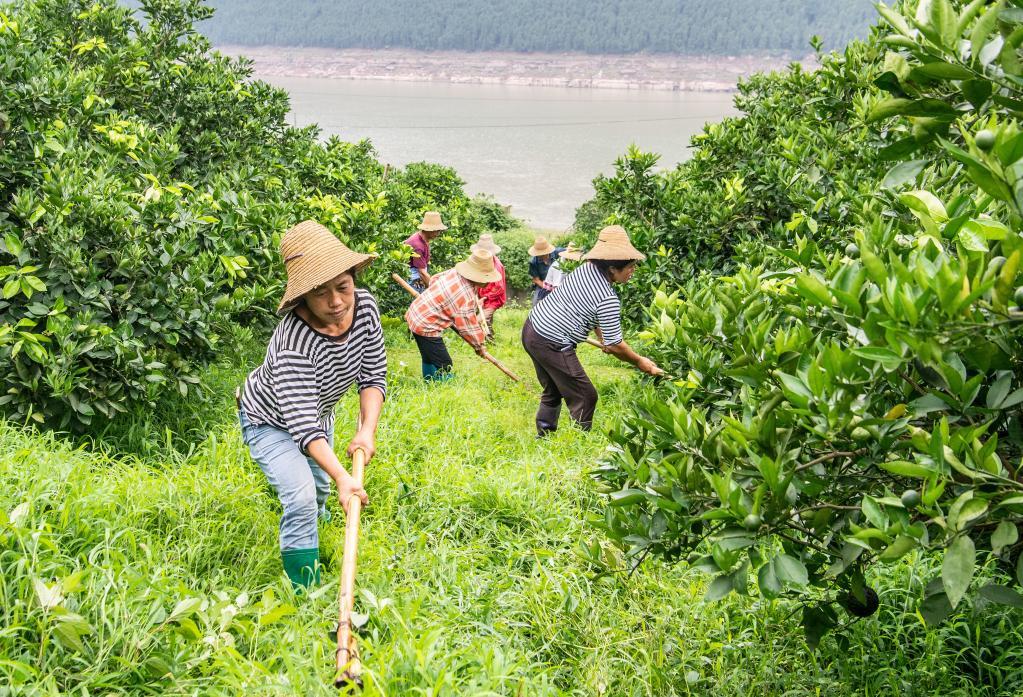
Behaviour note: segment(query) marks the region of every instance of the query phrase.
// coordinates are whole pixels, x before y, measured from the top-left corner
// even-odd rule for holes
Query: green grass
[[[882,614],[847,629],[848,646],[828,636],[817,653],[807,650],[789,604],[734,597],[717,604],[703,604],[704,578],[686,568],[647,563],[635,573],[598,576],[574,550],[600,536],[586,522],[602,504],[587,474],[607,443],[601,432],[635,390],[632,373],[588,347],[579,350],[601,391],[596,427],[590,434],[567,427],[547,441],[533,439],[535,398],[450,338],[458,376],[444,385],[423,385],[415,349],[399,326],[388,328],[391,388],[366,486],[371,498],[361,538],[357,609],[369,617],[361,632],[367,695],[843,695],[1016,694],[1021,686],[1020,614],[983,606],[972,607],[942,628],[927,631],[911,613],[928,562],[900,564],[881,582]],[[336,619],[337,570],[343,515],[321,525],[321,546],[328,567],[321,587],[307,597],[294,597],[281,571],[277,547],[278,503],[239,439],[230,391],[263,351],[261,341],[248,337],[252,352],[212,371],[208,402],[175,401],[158,414],[139,414],[111,427],[100,442],[78,445],[0,423],[0,694],[323,695],[334,694],[332,626]],[[499,343],[493,353],[530,379],[530,366],[516,339],[523,311],[499,312]],[[354,423],[356,400],[345,399],[338,420],[339,449]]]

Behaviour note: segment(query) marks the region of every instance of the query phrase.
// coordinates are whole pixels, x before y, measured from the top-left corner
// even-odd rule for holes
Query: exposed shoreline
[[[740,78],[756,72],[782,69],[794,61],[807,65],[814,65],[813,55],[800,58],[761,56],[598,55],[559,53],[477,53],[450,51],[425,52],[402,49],[332,49],[279,47],[217,46],[218,50],[232,56],[243,55],[253,60],[256,77],[311,77],[343,79],[546,87],[707,92],[734,92]]]

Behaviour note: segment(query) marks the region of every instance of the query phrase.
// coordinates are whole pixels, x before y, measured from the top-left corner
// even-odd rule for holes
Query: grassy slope
[[[1017,618],[989,610],[946,630],[927,632],[902,612],[911,599],[903,592],[881,590],[885,614],[850,629],[853,649],[845,651],[828,638],[820,655],[807,652],[787,605],[734,598],[711,606],[701,602],[704,580],[693,572],[649,563],[632,576],[595,576],[573,551],[579,543],[599,537],[585,522],[600,504],[586,473],[605,445],[601,430],[633,388],[632,375],[592,349],[580,349],[602,392],[597,427],[590,435],[566,428],[547,442],[534,441],[531,421],[536,399],[458,345],[454,353],[458,378],[442,386],[424,386],[418,378],[418,356],[403,330],[392,328],[388,335],[392,387],[367,483],[371,498],[360,549],[360,609],[370,616],[362,635],[368,694],[560,695],[787,694],[971,694],[993,678],[986,670],[1018,652]],[[22,684],[15,693],[172,694],[332,694],[333,644],[327,633],[335,618],[336,570],[332,556],[341,544],[341,515],[322,526],[321,546],[327,557],[326,583],[310,597],[294,598],[281,573],[276,545],[277,504],[259,471],[248,458],[234,424],[230,391],[262,349],[254,339],[252,356],[216,371],[216,407],[169,422],[150,415],[111,435],[145,455],[112,458],[0,424],[0,523],[0,666],[0,683]],[[526,377],[531,371],[516,337],[524,312],[499,313],[501,343],[493,352]],[[338,421],[341,440],[354,420],[355,399],[346,399]],[[166,429],[190,434],[191,447],[175,444]],[[919,570],[904,564],[895,570],[901,584]],[[63,599],[45,586],[64,579]],[[27,501],[10,524],[3,516]]]

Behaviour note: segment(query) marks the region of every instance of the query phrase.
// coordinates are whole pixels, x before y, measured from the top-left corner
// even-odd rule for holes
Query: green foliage
[[[537,443],[530,428],[535,399],[460,345],[451,344],[459,376],[442,386],[421,383],[416,349],[400,325],[386,332],[393,384],[378,438],[379,452],[366,473],[371,502],[363,514],[356,601],[367,696],[412,694],[646,697],[812,694],[818,690],[836,696],[900,694],[1013,694],[1018,692],[1022,612],[963,599],[956,622],[931,631],[901,610],[933,568],[925,564],[893,566],[890,581],[876,580],[883,622],[862,622],[848,629],[851,648],[829,643],[812,663],[797,632],[784,630],[789,607],[734,596],[714,604],[696,602],[706,586],[701,573],[654,564],[626,575],[620,552],[588,531],[584,520],[600,507],[585,471],[607,444],[600,432],[634,394],[630,371],[598,351],[581,350],[581,358],[602,393],[595,432],[564,429],[552,439]],[[12,694],[62,694],[334,696],[334,626],[343,517],[333,496],[327,503],[334,517],[320,526],[324,585],[316,593],[296,598],[281,571],[277,545],[277,503],[262,474],[251,462],[234,421],[232,390],[264,348],[252,338],[248,354],[217,367],[209,382],[215,405],[179,450],[165,441],[165,429],[184,435],[181,411],[132,410],[129,424],[152,450],[140,457],[107,456],[0,422],[0,654],[0,684]],[[530,369],[529,357],[515,349],[524,311],[500,312],[496,354],[522,375]],[[340,447],[351,434],[358,403],[352,394],[339,406],[337,439]]]
[[[1023,278],[1019,168],[1023,156],[1018,79],[1023,72],[1012,50],[960,51],[960,46],[1008,46],[1020,11],[1000,3],[935,1],[882,12],[891,29],[825,63],[851,65],[850,56],[877,56],[848,74],[849,111],[833,140],[807,146],[811,159],[835,163],[829,191],[810,226],[809,207],[788,208],[792,198],[768,199],[763,218],[790,221],[761,247],[756,268],[738,258],[708,265],[735,269],[726,276],[705,275],[675,290],[658,292],[646,332],[659,363],[683,378],[641,399],[612,435],[617,448],[596,474],[613,493],[601,525],[637,559],[653,554],[689,562],[715,575],[708,596],[714,598],[756,587],[766,598],[791,597],[804,602],[803,624],[811,646],[841,622],[835,604],[864,615],[871,604],[866,572],[874,564],[893,566],[920,553],[938,555],[941,567],[918,597],[916,612],[929,626],[938,623],[978,589],[985,602],[1023,604],[1019,526],[1023,521],[1023,429],[1023,313],[1013,306],[1013,294]],[[633,191],[624,196],[635,219],[660,215],[674,200],[669,193],[642,199]],[[762,193],[806,186],[785,178],[760,180]],[[670,177],[681,197],[691,186],[684,167]],[[995,136],[988,149],[978,147],[973,134],[986,129]],[[806,93],[800,99],[827,102],[833,95]],[[720,127],[744,133],[748,125],[741,120]],[[864,79],[898,96],[875,95]],[[991,572],[982,588],[977,577],[983,567]],[[772,128],[766,104],[763,127]],[[751,247],[733,246],[736,257]],[[762,525],[745,525],[754,514]],[[899,50],[881,57],[883,46]],[[736,180],[726,168],[720,178]]]
[[[655,169],[659,156],[632,148],[616,162],[614,175],[595,178],[596,197],[590,205],[602,214],[602,221],[585,206],[575,226],[592,231],[609,222],[625,225],[641,250],[664,252],[639,269],[623,297],[628,318],[638,323],[648,302],[644,289],[688,277],[705,270],[724,271],[734,268],[736,258],[754,262],[763,256],[762,244],[792,245],[797,235],[811,235],[822,245],[846,241],[860,214],[860,199],[872,191],[888,166],[877,157],[876,136],[863,121],[871,94],[877,90],[870,82],[883,53],[875,43],[852,42],[842,53],[822,56],[819,70],[808,72],[796,63],[785,73],[758,74],[740,82],[736,105],[743,115],[707,125],[702,133],[692,138],[693,156],[666,173]]]
[[[509,0],[503,3],[446,1],[428,4],[407,0],[381,4],[360,0],[292,0],[286,3],[273,0],[212,0],[217,14],[202,27],[214,41],[231,44],[379,48],[403,47],[421,50],[578,51],[593,53],[658,52],[720,54],[771,51],[805,52],[810,35],[820,34],[832,48],[841,46],[854,37],[863,36],[872,15],[868,0],[833,2],[822,0],[727,0],[711,3],[700,0],[572,0],[554,5],[536,0]]]
[[[150,0],[139,4],[146,21],[112,1],[35,0],[0,7],[0,320],[0,362],[9,367],[0,380],[0,407],[9,417],[70,429],[105,422],[136,402],[151,404],[169,390],[192,395],[200,384],[202,367],[224,347],[220,343],[230,322],[267,327],[284,280],[277,252],[280,234],[305,217],[321,221],[354,246],[386,255],[366,278],[375,289],[392,287],[386,272],[406,256],[399,248],[426,207],[439,209],[453,226],[440,252],[440,264],[458,256],[481,231],[510,224],[489,201],[468,199],[451,169],[421,163],[387,174],[368,143],[319,142],[316,130],[288,127],[286,93],[251,79],[248,63],[219,56],[192,28],[211,11],[196,0]]]

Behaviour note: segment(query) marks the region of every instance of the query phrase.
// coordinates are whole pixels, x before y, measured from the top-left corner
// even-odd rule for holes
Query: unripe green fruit
[[[858,246],[854,243],[849,243],[845,248],[845,255],[853,259],[857,259],[860,255],[860,251]]]
[[[1017,306],[1023,307],[1023,286],[1021,286],[1016,288],[1014,295],[1014,301]]]
[[[850,614],[859,617],[867,617],[873,615],[879,607],[879,599],[876,593],[871,587],[865,587],[864,592],[865,602],[860,602],[851,592],[843,599],[843,605]]]
[[[901,496],[901,503],[908,509],[912,509],[919,505],[921,501],[921,496],[919,492],[913,489],[907,489]]]
[[[859,442],[865,441],[871,438],[870,432],[865,428],[858,426],[852,430],[851,435],[853,439]]]
[[[758,530],[761,526],[763,522],[761,516],[754,513],[750,513],[745,518],[743,524],[746,530],[752,532]]]
[[[227,295],[222,294],[216,297],[213,302],[214,308],[218,310],[225,310],[230,307],[231,303],[231,298]]]
[[[991,130],[985,129],[977,133],[975,137],[975,142],[978,148],[983,151],[989,151],[995,145],[996,137],[994,133]]]

